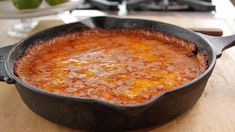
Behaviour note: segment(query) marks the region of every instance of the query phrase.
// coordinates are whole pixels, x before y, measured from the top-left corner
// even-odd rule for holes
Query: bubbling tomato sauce
[[[184,84],[192,80],[207,69],[207,58],[205,54],[198,51],[196,46],[192,43],[161,32],[152,31],[144,29],[91,29],[86,31],[61,35],[35,45],[28,49],[15,65],[15,74],[21,79],[27,83],[35,86],[40,89],[59,94],[71,96],[76,96],[86,98],[94,98],[121,105],[136,105],[146,102],[160,93]]]

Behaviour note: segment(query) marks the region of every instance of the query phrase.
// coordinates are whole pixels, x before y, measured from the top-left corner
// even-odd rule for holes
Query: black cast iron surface
[[[6,56],[0,58],[0,64],[5,66],[0,68],[1,72],[0,71],[1,80],[10,83],[15,82],[16,87],[22,99],[30,109],[39,115],[47,119],[66,126],[73,128],[97,131],[111,131],[130,130],[148,127],[155,125],[158,126],[175,119],[194,105],[201,95],[212,72],[216,61],[216,56],[219,57],[223,49],[227,48],[234,45],[235,36],[231,36],[222,38],[215,38],[197,34],[193,32],[183,28],[169,24],[153,21],[133,19],[124,19],[109,17],[94,17],[76,23],[68,24],[51,28],[31,36],[20,42],[11,48],[1,48],[0,52],[5,54],[0,54],[0,56]],[[113,104],[97,99],[92,99],[60,95],[48,92],[27,84],[16,77],[13,70],[15,62],[20,58],[27,48],[40,41],[48,40],[56,36],[72,32],[80,32],[90,28],[103,28],[107,29],[112,28],[144,28],[164,32],[168,34],[173,35],[191,42],[195,43],[200,51],[205,52],[208,57],[209,68],[197,78],[186,84],[162,93],[145,103],[139,105],[129,106],[122,106]],[[216,43],[215,46],[211,43],[209,41]]]

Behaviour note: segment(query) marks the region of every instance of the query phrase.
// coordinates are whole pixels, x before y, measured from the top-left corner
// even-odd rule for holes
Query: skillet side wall
[[[54,122],[73,128],[88,130],[103,131],[123,130],[127,130],[150,127],[151,126],[158,126],[170,121],[175,118],[179,116],[193,106],[199,98],[204,90],[206,84],[211,72],[207,76],[192,84],[179,90],[174,91],[166,94],[162,96],[155,101],[150,104],[141,107],[125,108],[111,107],[98,102],[79,100],[80,99],[74,100],[67,99],[60,97],[50,96],[45,94],[41,94],[37,92],[31,90],[18,83],[16,85],[18,91],[21,97],[27,106],[33,111],[43,117]]]
[[[143,114],[142,112],[142,118],[141,116],[139,121],[140,121],[139,125],[144,124],[148,127],[153,126],[158,126],[168,122],[174,119],[182,114],[191,108],[198,100],[201,96],[204,90],[208,80],[212,72],[211,70],[211,72],[207,74],[207,75],[196,82],[190,85],[178,90],[171,92],[167,93],[159,98],[154,102],[152,104]]]
[[[199,77],[188,85],[171,90],[160,97],[156,97],[150,102],[140,106],[124,107],[109,105],[107,103],[93,100],[85,100],[77,98],[72,98],[55,95],[45,92],[39,90],[23,83],[19,79],[13,75],[14,63],[17,61],[27,48],[39,41],[46,40],[58,35],[71,32],[75,32],[85,30],[90,27],[111,28],[133,28],[137,27],[151,29],[168,33],[195,43],[198,46],[199,50],[207,54],[210,66],[214,66],[213,56],[213,52],[210,47],[209,44],[200,37],[194,33],[176,26],[151,21],[139,20],[125,20],[114,18],[98,17],[96,18],[88,19],[84,21],[85,25],[80,23],[75,23],[49,29],[39,33],[19,43],[15,48],[10,55],[9,60],[7,60],[9,73],[16,81],[16,87],[21,97],[27,106],[34,112],[47,119],[69,127],[89,130],[102,131],[127,130],[148,127],[153,125],[158,126],[167,122],[177,117],[193,106],[202,94],[208,79],[214,68],[210,69],[204,77],[199,76]]]

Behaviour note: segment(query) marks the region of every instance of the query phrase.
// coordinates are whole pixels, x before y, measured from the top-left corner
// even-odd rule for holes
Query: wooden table
[[[222,58],[218,59],[212,75],[209,80],[205,90],[202,96],[193,108],[178,118],[158,128],[153,127],[151,128],[137,131],[168,132],[235,132],[235,56],[235,46],[223,52]],[[33,131],[42,132],[64,132],[77,131],[56,124],[46,120],[32,112],[23,102],[18,94],[14,85],[9,85],[2,82],[0,84],[0,132],[11,132],[16,131],[29,132]],[[175,12],[165,13],[155,13],[151,12],[145,13],[139,13],[137,14],[132,12],[129,17],[134,17],[162,21],[171,23],[185,27],[216,28],[214,27],[223,29],[225,35],[229,35],[235,33],[235,22],[232,20],[226,20],[215,18],[209,13],[179,13]],[[0,41],[1,39],[0,47],[15,43],[20,40],[11,38],[6,35],[7,28],[16,22],[13,20],[0,20]],[[49,26],[60,24],[62,22],[56,21],[43,20],[39,25],[38,30]]]

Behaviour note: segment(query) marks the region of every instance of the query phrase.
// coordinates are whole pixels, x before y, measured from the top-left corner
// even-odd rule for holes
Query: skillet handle
[[[5,59],[7,55],[14,45],[9,45],[11,46],[8,46],[0,48],[0,81],[3,81],[9,84],[15,83],[14,82],[14,80],[10,78],[7,74],[5,67]]]
[[[211,45],[215,53],[217,58],[218,58],[222,55],[222,51],[235,45],[235,34],[229,36],[221,37],[216,37],[202,34],[198,34],[207,40]]]

